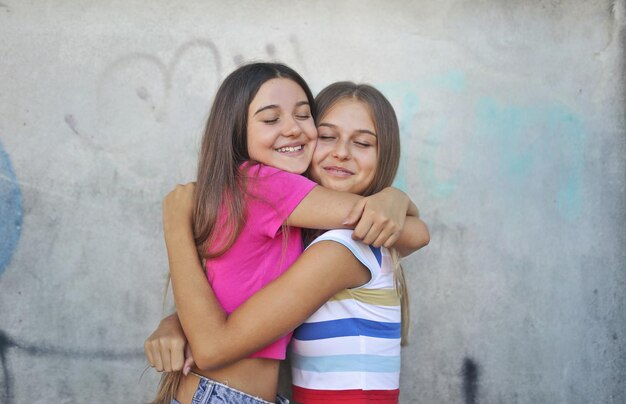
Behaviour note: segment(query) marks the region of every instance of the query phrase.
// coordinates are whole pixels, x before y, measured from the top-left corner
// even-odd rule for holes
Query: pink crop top
[[[299,256],[303,250],[301,228],[289,227],[287,233],[287,243],[283,245],[283,233],[280,227],[301,201],[317,184],[303,176],[283,171],[266,165],[243,163],[241,169],[246,171],[247,185],[245,223],[233,245],[221,256],[207,261],[206,266],[207,278],[224,310],[229,314],[256,292],[283,273]],[[263,349],[249,356],[263,358],[284,359],[287,345],[291,337],[289,333]]]

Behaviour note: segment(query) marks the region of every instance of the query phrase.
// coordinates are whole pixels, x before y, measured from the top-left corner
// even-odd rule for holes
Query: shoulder
[[[382,264],[383,248],[376,248],[357,240],[353,240],[352,237],[353,230],[345,229],[335,229],[326,232],[315,239],[307,248],[322,241],[332,241],[342,245],[350,251],[350,253],[368,269],[374,277],[381,272]]]

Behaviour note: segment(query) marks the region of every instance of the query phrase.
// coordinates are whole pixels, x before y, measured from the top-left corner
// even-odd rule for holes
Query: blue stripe
[[[321,372],[368,372],[389,373],[400,372],[401,360],[399,356],[361,355],[343,355],[321,356],[303,356],[292,353],[290,358],[291,364],[294,368],[306,371]]]
[[[393,339],[394,338],[401,338],[401,323],[379,322],[357,318],[346,318],[337,320],[309,323],[305,323],[298,327],[293,334],[294,338],[301,340],[312,340],[351,336],[364,336]]]
[[[379,247],[374,247],[370,245],[369,247],[375,256],[377,261],[382,268],[382,257],[381,248]]]

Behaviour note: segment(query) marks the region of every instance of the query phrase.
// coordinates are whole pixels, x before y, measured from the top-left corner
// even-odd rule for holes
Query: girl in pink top
[[[300,175],[309,166],[317,138],[313,97],[304,80],[292,69],[280,64],[257,63],[240,67],[225,79],[216,94],[203,139],[198,170],[197,184],[180,185],[164,199],[163,226],[168,249],[192,237],[205,264],[206,275],[218,301],[227,314],[232,312],[249,297],[276,278],[290,266],[302,251],[300,227],[323,229],[354,227],[356,237],[378,246],[390,246],[400,239],[411,248],[411,231],[416,232],[416,221],[408,228],[403,228],[405,216],[418,214],[415,206],[402,191],[389,188],[367,198],[318,186]],[[182,403],[188,403],[205,378],[224,383],[228,394],[248,394],[257,402],[275,401],[279,361],[284,358],[289,334],[247,357],[224,367],[208,370],[211,366],[202,366],[207,356],[202,344],[211,337],[211,329],[202,322],[206,301],[194,297],[200,295],[212,296],[207,282],[196,282],[196,273],[175,269],[185,257],[169,253],[172,285],[179,318],[196,363],[191,375],[172,373],[164,376],[156,402],[167,403],[175,397]],[[191,194],[195,197],[192,226],[181,232],[179,210],[167,208],[171,204],[175,206]],[[154,367],[172,368],[170,363],[161,363]]]

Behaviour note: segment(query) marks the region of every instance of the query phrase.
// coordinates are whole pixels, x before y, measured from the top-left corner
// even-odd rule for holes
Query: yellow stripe
[[[383,306],[400,306],[400,299],[395,290],[396,289],[347,289],[338,293],[329,300],[332,301],[337,301],[341,300],[352,299],[369,304]]]

